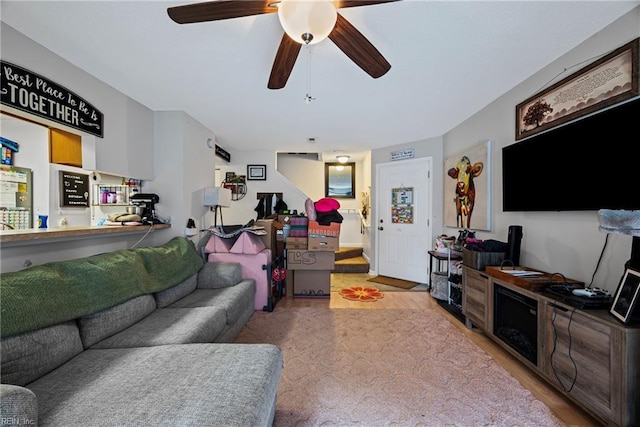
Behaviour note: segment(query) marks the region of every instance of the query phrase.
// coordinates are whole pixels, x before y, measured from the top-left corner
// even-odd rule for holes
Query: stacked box
[[[330,275],[335,266],[335,256],[334,252],[298,250],[287,249],[287,269],[289,274],[293,273],[293,294],[294,298],[330,298]],[[287,240],[287,245],[289,244],[289,240]]]
[[[308,238],[306,237],[293,237],[289,236],[286,241],[286,245],[287,249],[296,249],[307,250],[308,248]]]
[[[341,224],[339,223],[332,222],[328,225],[322,225],[317,221],[308,221],[308,235],[312,235],[315,237],[332,237],[337,238],[339,237]]]
[[[287,270],[327,270],[332,271],[335,267],[335,254],[331,252],[317,251],[299,250],[287,249]]]
[[[304,298],[325,299],[330,298],[330,271],[326,270],[296,270],[294,276],[294,281],[293,283],[294,289],[293,298]]]
[[[331,222],[329,225],[322,225],[315,221],[308,221],[308,249],[314,251],[330,251],[334,252],[339,250],[340,223]]]
[[[276,251],[276,230],[277,232],[276,223],[277,222],[272,219],[263,219],[254,221],[254,225],[263,227],[267,234],[260,236],[266,248],[271,250],[274,254]]]

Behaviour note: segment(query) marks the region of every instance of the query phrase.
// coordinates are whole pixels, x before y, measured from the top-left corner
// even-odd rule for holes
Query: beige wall
[[[558,81],[585,66],[596,58],[611,51],[640,36],[640,5],[613,24],[587,40],[507,93],[499,97],[492,103],[449,132],[444,137],[444,157],[460,152],[477,142],[488,139],[493,141],[491,180],[493,197],[492,203],[493,227],[491,231],[478,233],[480,238],[507,241],[509,225],[523,225],[523,236],[520,261],[523,265],[549,272],[559,272],[568,277],[590,283],[605,242],[605,234],[598,232],[597,211],[577,212],[502,212],[502,200],[501,151],[503,147],[514,143],[515,111],[516,105],[538,92],[551,81]],[[624,270],[624,264],[630,257],[631,236],[611,235],[599,269],[593,282],[594,286],[615,290]],[[606,150],[606,146],[591,147],[596,164],[599,150]],[[456,234],[456,229],[445,229],[446,234]],[[525,179],[536,179],[534,173]]]

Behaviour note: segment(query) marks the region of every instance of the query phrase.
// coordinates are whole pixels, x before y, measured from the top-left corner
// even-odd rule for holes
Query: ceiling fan
[[[285,30],[274,60],[267,87],[271,89],[280,89],[284,87],[294,66],[302,44],[314,44],[327,37],[357,65],[374,79],[380,77],[388,72],[391,66],[378,50],[356,28],[336,11],[340,8],[371,5],[398,1],[400,0],[218,0],[207,2],[171,7],[167,9],[169,17],[178,24],[185,24],[212,21],[272,13],[278,13],[282,25]],[[299,32],[292,28],[296,23],[316,20],[325,16],[325,34],[316,34],[306,29]],[[298,19],[302,9],[311,9],[303,20]]]

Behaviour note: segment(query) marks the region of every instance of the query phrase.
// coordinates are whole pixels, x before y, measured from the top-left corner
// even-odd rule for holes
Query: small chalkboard
[[[66,171],[60,171],[60,207],[89,207],[89,175]]]

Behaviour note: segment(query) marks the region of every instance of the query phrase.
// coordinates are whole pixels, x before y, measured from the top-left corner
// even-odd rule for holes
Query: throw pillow
[[[316,216],[316,212],[315,208],[314,203],[311,198],[307,198],[305,202],[305,209],[307,216],[308,220],[315,221],[317,217]]]

